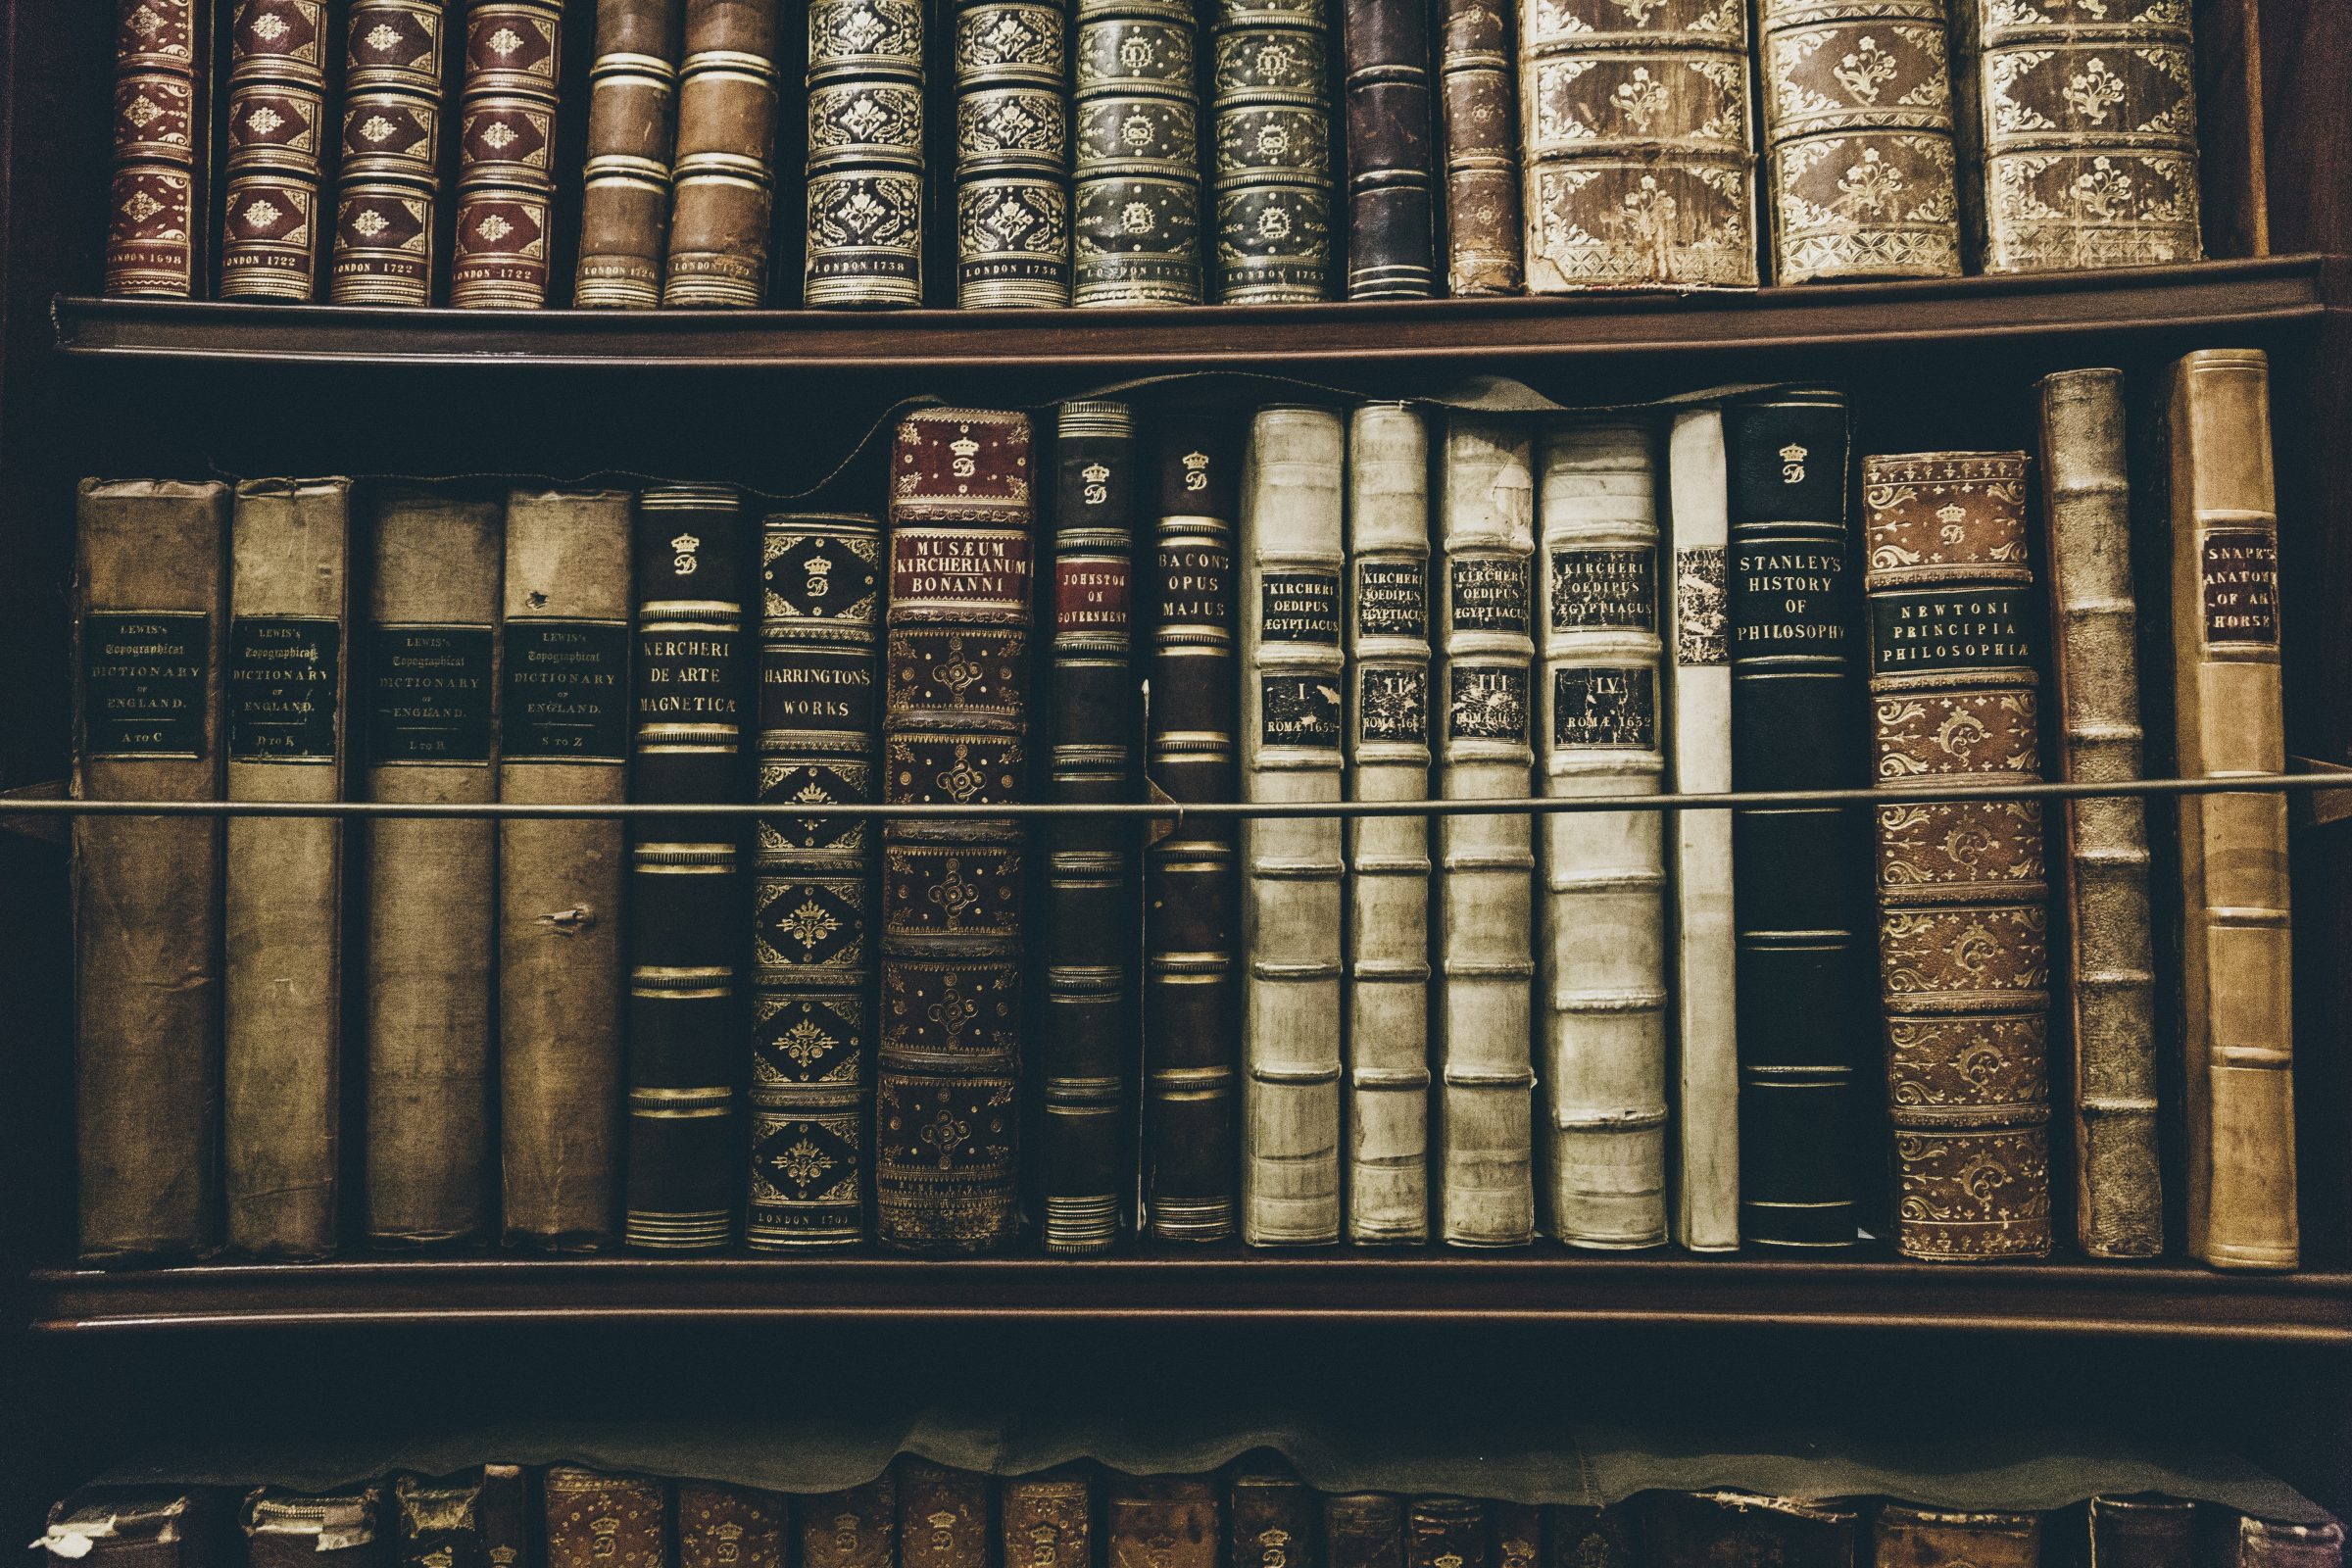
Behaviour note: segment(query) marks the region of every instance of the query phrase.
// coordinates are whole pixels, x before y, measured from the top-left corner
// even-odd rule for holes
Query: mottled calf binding
[[[955,28],[956,304],[964,309],[1068,306],[1071,294],[1069,161],[1069,26],[1066,0],[964,0],[956,9]]]
[[[1333,246],[1331,129],[1327,0],[1214,0],[1212,28],[1214,251],[1216,299],[1223,304],[1303,303],[1324,299],[1330,291]]]
[[[237,0],[230,19],[224,144],[226,182],[220,251],[220,298],[308,301],[314,293],[321,256],[327,61],[333,42],[326,0]]]
[[[780,23],[778,0],[686,0],[668,247],[661,303],[673,308],[757,308],[764,302],[768,273],[768,243],[773,202],[772,157],[778,103]]]
[[[1112,306],[1200,304],[1203,297],[1200,248],[1200,95],[1196,77],[1198,23],[1189,0],[1078,0],[1074,73],[1073,187],[1074,305]]]
[[[679,0],[601,0],[596,9],[595,58],[590,71],[586,158],[582,175],[580,242],[572,301],[578,308],[651,308],[660,304],[670,194],[678,82]]]
[[[1455,297],[1513,295],[1525,292],[1520,156],[1514,104],[1518,94],[1513,0],[1443,0],[1440,73],[1446,293]]]
[[[104,260],[104,289],[110,295],[186,298],[202,293],[205,281],[207,156],[210,136],[212,10],[208,0],[117,0],[112,173]]]
[[[546,305],[549,286],[562,33],[566,12],[560,0],[469,0],[465,32],[464,73],[459,113],[455,232],[449,304],[462,308],[536,308]]]
[[[812,0],[808,13],[807,240],[803,301],[809,306],[914,306],[922,303],[924,170],[924,12],[917,0]]]
[[[347,24],[340,164],[327,294],[334,304],[419,307],[432,303],[444,168],[448,24],[454,6],[450,0],[352,0]]]

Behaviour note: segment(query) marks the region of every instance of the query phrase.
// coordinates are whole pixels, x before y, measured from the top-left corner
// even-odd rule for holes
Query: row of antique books
[[[1751,39],[1747,0],[811,0],[806,16],[762,0],[227,0],[218,41],[215,0],[121,0],[106,289],[131,295],[525,308],[561,302],[566,253],[577,307],[960,306],[964,308],[1271,303],[1915,276],[2180,263],[2201,256],[2195,98],[2188,0],[1761,0]],[[925,283],[926,253],[953,258],[953,288]],[[783,174],[806,183],[803,209],[775,212]]]
[[[2253,792],[2059,804],[2002,797],[2017,782],[2137,778],[2145,699],[2158,775],[2269,774],[2282,769],[2277,569],[2264,357],[2216,349],[2181,359],[2155,389],[2169,430],[2127,463],[2123,376],[2089,368],[2039,384],[2039,451],[1852,455],[1844,394],[1798,387],[1621,414],[1530,416],[1387,403],[1201,414],[1072,400],[1051,415],[1051,456],[1023,413],[928,409],[903,418],[889,452],[886,515],[756,511],[725,485],[472,494],[322,480],[87,481],[81,494],[78,789],[86,799],[727,807],[618,819],[370,817],[345,888],[343,825],[322,816],[90,816],[76,821],[82,1252],[100,1264],[209,1251],[316,1258],[338,1247],[347,1039],[362,1232],[376,1247],[504,1238],[518,1247],[1001,1249],[1031,1225],[1053,1252],[1099,1251],[1129,1236],[1248,1243],[1841,1249],[1885,1212],[1903,1254],[1944,1260],[2163,1252],[2166,1187],[2185,1198],[2185,1251],[2218,1267],[2289,1268],[2297,1261],[2284,798]],[[1981,787],[1981,798],[1660,811],[1618,797],[1863,788]],[[2184,1163],[2160,1170],[2159,1115],[2179,1120]],[[2158,1104],[2162,1053],[2181,1061],[2180,1102]]]

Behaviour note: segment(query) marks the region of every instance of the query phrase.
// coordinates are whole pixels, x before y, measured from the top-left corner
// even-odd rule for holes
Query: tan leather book
[[[837,1493],[804,1496],[798,1507],[799,1558],[801,1568],[895,1568],[897,1561],[897,1490],[894,1472],[887,1470],[870,1482]]]
[[[788,1500],[781,1494],[681,1478],[675,1486],[677,1568],[785,1568]]]
[[[1446,293],[1455,297],[1524,293],[1519,150],[1514,106],[1516,80],[1513,5],[1510,0],[1444,0],[1441,10],[1440,111],[1444,187],[1442,204]]]
[[[899,1536],[899,1568],[989,1568],[991,1478],[908,1455],[898,1461]]]
[[[552,1465],[543,1476],[546,1568],[670,1568],[668,1484],[657,1477],[603,1474],[573,1465]]]
[[[2246,1516],[2230,1517],[2225,1509],[2205,1508],[2207,1524],[2200,1532],[2197,1558],[2201,1568],[2340,1568],[2343,1556],[2343,1528],[2337,1523],[2296,1524]]]
[[[2181,956],[2188,1244],[2192,1255],[2218,1268],[2285,1269],[2298,1262],[2286,801],[2278,793],[2182,796],[2178,805],[2182,910]],[[2284,767],[2278,574],[2278,524],[2271,460],[2267,359],[2257,350],[2204,350],[2173,366],[2164,416],[2169,458],[2175,772],[2190,779],[2276,772]]]
[[[590,73],[586,156],[581,196],[581,232],[572,302],[580,308],[651,309],[661,304],[669,209],[680,50],[680,0],[601,0],[596,9],[595,58]]]
[[[1004,1568],[1091,1568],[1096,1560],[1093,1487],[1085,1468],[1073,1465],[1036,1475],[1005,1479],[1001,1485],[1001,1562]]]
[[[756,308],[764,301],[768,268],[768,236],[773,197],[771,159],[776,128],[780,33],[777,0],[685,0],[684,55],[679,77],[673,202],[662,303],[668,306]]]

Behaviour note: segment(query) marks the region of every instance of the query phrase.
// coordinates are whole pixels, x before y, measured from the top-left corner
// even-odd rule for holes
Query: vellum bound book
[[[808,9],[807,220],[804,301],[808,306],[913,306],[921,304],[924,164],[924,13],[917,0],[813,0]]]

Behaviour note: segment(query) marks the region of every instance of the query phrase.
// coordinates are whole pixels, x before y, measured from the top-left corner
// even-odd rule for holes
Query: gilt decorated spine
[[[245,1498],[239,1510],[247,1568],[378,1568],[385,1562],[387,1543],[379,1526],[382,1502],[380,1489],[372,1483],[352,1489],[318,1494],[297,1494],[272,1487],[255,1488]]]
[[[1106,1490],[1105,1524],[1108,1568],[1218,1568],[1222,1561],[1220,1509],[1216,1481],[1207,1477],[1111,1477]]]
[[[464,66],[458,120],[458,165],[450,305],[461,308],[539,308],[548,302],[562,32],[566,14],[561,0],[469,0],[466,19]]]
[[[351,0],[347,28],[339,172],[327,294],[334,304],[419,307],[432,303],[443,179],[448,24],[453,0]]]
[[[1411,1497],[1405,1507],[1404,1568],[1494,1568],[1490,1548],[1485,1503],[1476,1498],[1441,1495]]]
[[[574,275],[573,303],[576,307],[645,309],[661,304],[678,94],[679,0],[601,0],[596,9],[595,58],[590,72],[586,157],[582,178],[579,254]]]
[[[493,1463],[480,1466],[468,1476],[434,1482],[408,1473],[395,1477],[391,1489],[395,1557],[399,1568],[513,1568],[527,1542],[528,1486],[519,1465]]]
[[[924,168],[924,12],[917,0],[811,0],[808,16],[807,240],[803,301],[809,306],[913,306],[922,304]]]
[[[1200,247],[1200,95],[1196,75],[1198,24],[1190,0],[1078,0],[1074,77],[1072,227],[1074,252],[1073,304],[1081,306],[1198,305],[1203,298]]]
[[[1212,0],[1212,145],[1216,299],[1223,304],[1305,303],[1328,297],[1333,266],[1331,101],[1328,68],[1328,0]]]
[[[895,1463],[899,1508],[899,1548],[896,1568],[990,1568],[990,1517],[994,1487],[991,1477],[904,1454]]]
[[[1354,299],[1427,298],[1435,292],[1433,125],[1429,0],[1343,0],[1343,49],[1348,180],[1348,297]]]
[[[1439,87],[1443,157],[1446,293],[1455,297],[1516,295],[1525,291],[1520,154],[1515,104],[1518,92],[1513,0],[1438,0],[1443,7]]]
[[[677,1568],[785,1568],[788,1559],[787,1544],[788,1499],[779,1494],[682,1478],[673,1483]]]
[[[1928,1509],[1888,1501],[1878,1509],[1872,1523],[1872,1559],[1876,1568],[1943,1568],[1966,1562],[1974,1568],[2040,1568],[2043,1520],[2035,1513]]]
[[[873,1480],[843,1492],[803,1496],[796,1507],[800,1568],[897,1568],[899,1515],[896,1472],[887,1468]]]
[[[111,295],[188,298],[202,293],[206,281],[207,173],[210,125],[212,12],[208,0],[117,0],[111,186],[104,256],[104,290]]]
[[[541,1480],[546,1568],[669,1568],[670,1512],[667,1483],[658,1477],[606,1474],[574,1465],[561,1464],[548,1467]]]
[[[780,0],[685,0],[671,214],[662,304],[675,308],[758,308],[765,299],[773,194],[773,156],[778,109]]]
[[[1287,1464],[1278,1460],[1246,1463],[1231,1475],[1227,1493],[1231,1568],[1325,1568],[1316,1530],[1321,1512],[1319,1494],[1299,1480]]]
[[[1097,1529],[1094,1510],[1094,1487],[1084,1466],[1076,1464],[1030,1476],[1006,1478],[1000,1485],[1000,1560],[1010,1568],[1092,1568],[1097,1559]]]
[[[1404,1568],[1404,1512],[1402,1499],[1387,1493],[1327,1494],[1322,1500],[1322,1529],[1326,1568]]]
[[[327,65],[332,39],[326,0],[237,0],[231,14],[223,141],[226,181],[220,247],[220,298],[309,301],[315,292],[321,256]]]
[[[1067,0],[963,0],[956,8],[955,32],[956,304],[963,309],[1067,307],[1071,299]]]

